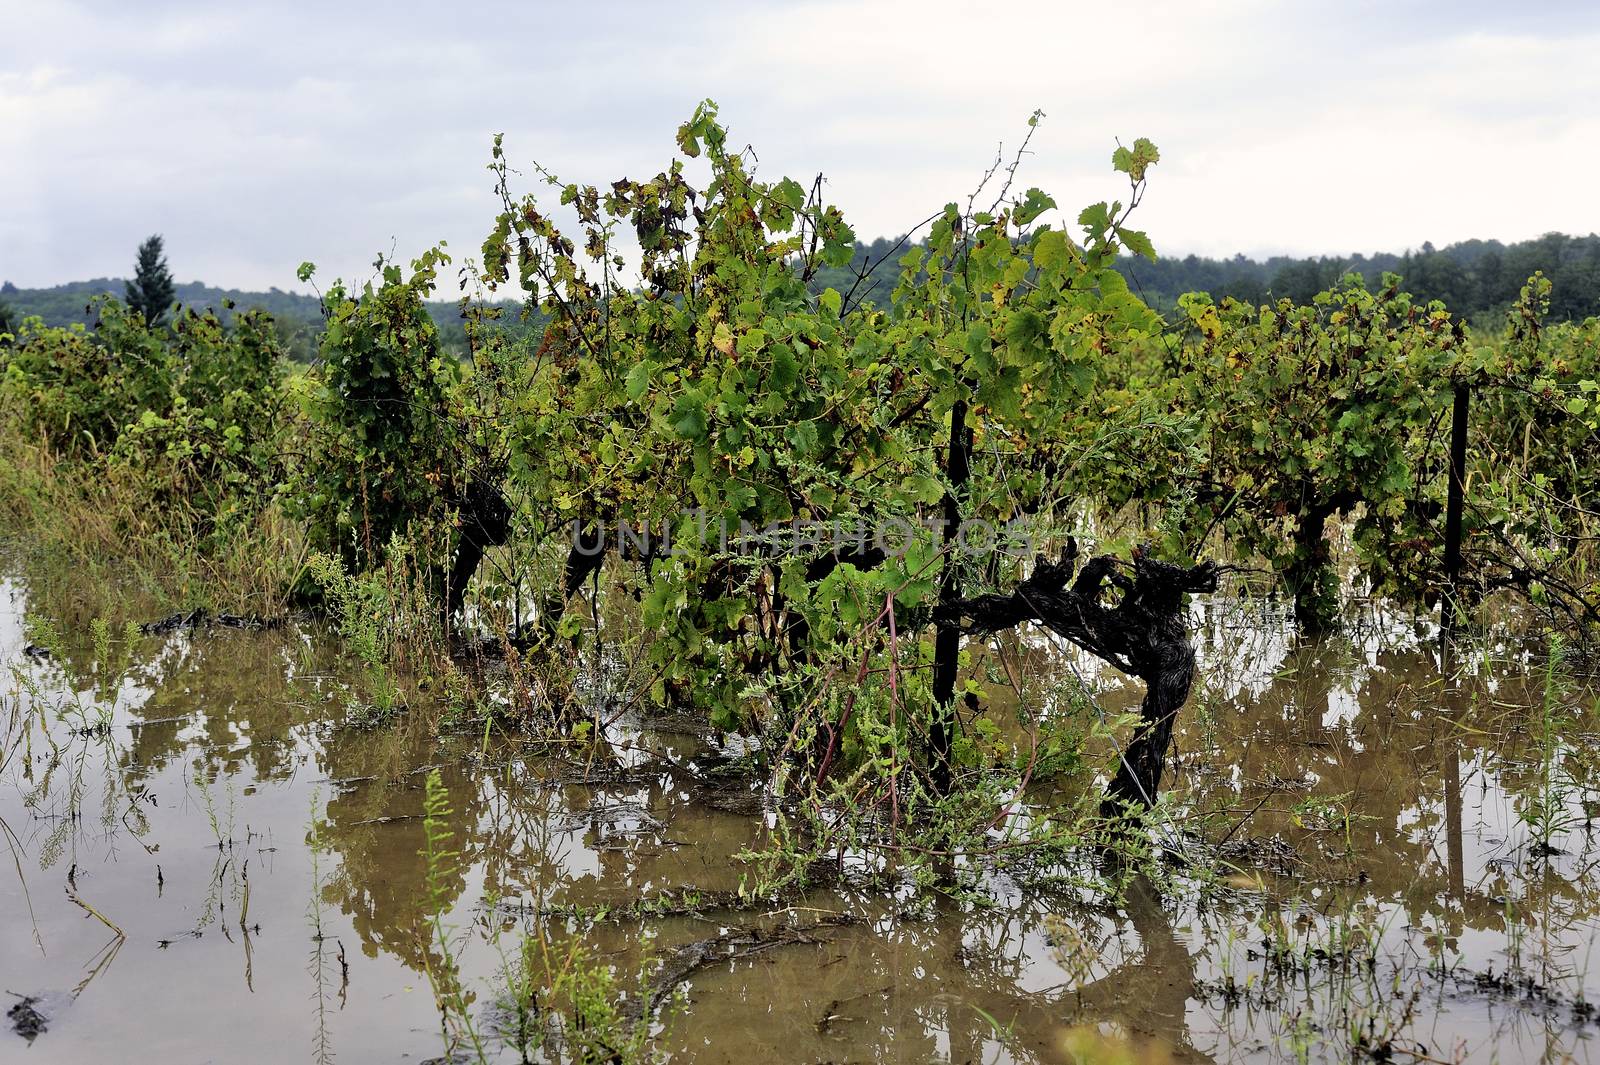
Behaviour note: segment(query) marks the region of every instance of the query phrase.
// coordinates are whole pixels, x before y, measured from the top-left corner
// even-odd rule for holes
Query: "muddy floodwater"
[[[452,956],[492,1060],[518,1061],[496,1000],[506,958],[527,937],[582,937],[590,956],[613,964],[624,992],[650,958],[681,967],[680,994],[656,1023],[653,1045],[678,1059],[711,1062],[981,1062],[1282,1060],[1547,1061],[1600,1058],[1596,810],[1600,746],[1593,689],[1514,641],[1492,638],[1442,665],[1429,627],[1367,609],[1347,636],[1298,646],[1278,613],[1223,598],[1194,605],[1200,679],[1180,722],[1165,817],[1153,834],[1183,859],[1116,895],[1096,888],[1093,863],[1026,878],[977,869],[981,890],[955,898],[852,889],[849,879],[777,905],[740,904],[767,822],[759,788],[716,775],[740,744],[675,722],[626,717],[612,728],[613,749],[582,761],[551,757],[499,734],[437,737],[410,716],[379,729],[347,726],[348,670],[336,645],[312,625],[250,632],[218,626],[123,638],[141,608],[40,594],[17,575],[0,584],[0,822],[0,1062],[424,1062],[445,1053],[429,972],[443,966],[428,901],[423,808],[427,771],[441,770],[460,867],[444,886]],[[1016,648],[1028,671],[1080,675],[1106,714],[1137,701],[1138,688],[1042,640]],[[50,656],[28,648],[24,618],[49,615],[69,650]]]

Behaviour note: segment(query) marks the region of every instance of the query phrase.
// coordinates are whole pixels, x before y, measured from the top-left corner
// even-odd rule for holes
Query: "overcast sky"
[[[764,176],[826,174],[830,195],[863,237],[896,234],[971,187],[1002,143],[1014,147],[1035,107],[1047,112],[1022,178],[1075,209],[1124,190],[1108,163],[1116,138],[1151,137],[1163,152],[1138,219],[1163,254],[1368,253],[1483,236],[1515,241],[1551,230],[1588,234],[1600,225],[1600,3],[1132,3],[869,1],[407,4],[0,0],[0,278],[28,287],[129,272],[137,242],[160,231],[177,278],[242,288],[293,287],[297,263],[315,260],[321,278],[366,276],[378,251],[408,256],[443,238],[458,256],[475,252],[496,211],[486,166],[491,134],[503,130],[512,159],[536,160],[569,179],[596,183],[655,174],[672,154],[674,129],[704,96],[716,99],[736,141],[755,146]]]

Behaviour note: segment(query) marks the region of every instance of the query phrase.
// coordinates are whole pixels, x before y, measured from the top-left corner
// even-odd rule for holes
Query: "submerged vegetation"
[[[528,194],[498,137],[489,166],[501,208],[469,273],[485,296],[463,308],[468,359],[451,354],[426,308],[449,258],[441,248],[325,293],[316,362],[296,367],[265,315],[141,311],[104,298],[92,329],[22,321],[0,339],[0,500],[22,546],[178,613],[159,633],[203,624],[202,607],[245,627],[297,616],[335,636],[346,661],[319,699],[374,744],[440,744],[492,776],[491,753],[510,742],[618,781],[637,780],[640,731],[680,726],[712,748],[693,770],[656,751],[650,764],[748,824],[738,879],[711,902],[664,894],[626,900],[626,919],[793,905],[821,890],[891,901],[894,920],[951,902],[981,909],[1008,885],[1070,896],[1088,914],[1103,891],[1124,907],[1147,955],[1173,954],[1191,992],[1231,1008],[1282,1002],[1297,975],[1321,968],[1344,997],[1297,1015],[1282,1038],[1386,1058],[1415,1013],[1383,999],[1376,959],[1390,931],[1375,921],[1289,923],[1264,904],[1248,951],[1272,979],[1197,974],[1161,900],[1208,915],[1239,908],[1224,864],[1253,810],[1175,803],[1162,786],[1192,688],[1197,736],[1217,728],[1221,687],[1207,676],[1199,594],[1234,605],[1283,596],[1304,637],[1346,628],[1369,598],[1454,634],[1527,638],[1544,653],[1516,812],[1537,857],[1559,854],[1590,772],[1570,736],[1595,725],[1578,701],[1600,619],[1600,320],[1550,323],[1550,281],[1531,276],[1501,330],[1475,331],[1443,304],[1412,298],[1395,278],[1346,277],[1307,300],[1255,304],[1191,293],[1165,318],[1129,289],[1123,256],[1156,257],[1150,237],[1129,225],[1160,158],[1143,138],[1111,158],[1126,192],[1064,218],[1048,193],[1017,184],[1027,143],[905,243],[893,290],[823,284],[856,261],[855,235],[817,181],[765,180],[706,103],[678,130],[679,157],[649,179],[570,185],[536,167],[550,194]],[[412,890],[425,904],[402,938],[426,975],[450,1052],[628,1061],[652,1054],[678,986],[701,969],[838,934],[862,915],[848,906],[810,924],[756,922],[612,965],[583,941],[615,914],[569,908],[558,935],[540,918],[508,946],[497,886],[482,886],[504,991],[489,1014],[463,976],[452,914],[472,862],[451,770],[401,757],[418,801]],[[38,618],[28,644],[62,669],[58,696],[20,666],[6,747],[45,736],[50,704],[77,744],[109,743],[138,629],[92,624],[94,697],[85,703],[69,640]],[[213,909],[250,907],[248,840],[198,764],[193,775],[220,854]],[[1295,827],[1332,856],[1363,854],[1361,802],[1346,792],[1308,795],[1290,808]],[[312,864],[319,1010],[332,984],[319,898],[395,887],[325,883]],[[1104,663],[1146,686],[1120,713],[1083,675]],[[1046,940],[1069,974],[1095,952],[1065,923]],[[1127,1053],[1080,1030],[1067,1039],[1077,1057]],[[642,809],[620,815],[634,834],[665,836]],[[1009,1018],[979,1009],[1002,1046],[1022,1005]],[[1034,623],[1083,652],[1032,643]],[[1381,979],[1413,980],[1418,965],[1396,962]],[[337,834],[313,825],[312,855]]]

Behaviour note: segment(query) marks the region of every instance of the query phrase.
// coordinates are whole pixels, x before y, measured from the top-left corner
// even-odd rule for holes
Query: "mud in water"
[[[1166,818],[1155,835],[1179,859],[1116,896],[1098,887],[1095,866],[979,872],[982,890],[961,901],[830,887],[776,909],[739,903],[746,851],[764,846],[763,797],[735,774],[713,772],[737,752],[683,722],[625,722],[609,755],[573,763],[498,736],[437,737],[408,717],[385,729],[345,728],[347,688],[338,649],[314,628],[180,627],[139,635],[126,662],[98,662],[89,607],[48,605],[69,646],[64,657],[28,648],[22,618],[45,609],[19,577],[1,586],[0,816],[8,846],[0,876],[1,1061],[423,1062],[444,1052],[430,974],[445,966],[432,923],[423,814],[427,771],[441,770],[460,867],[445,883],[452,952],[491,1059],[516,1062],[515,1018],[495,1003],[506,960],[529,935],[553,943],[581,933],[590,957],[609,961],[641,1011],[635,975],[648,957],[665,1017],[653,1045],[686,1061],[932,1061],[1298,1060],[1539,1061],[1595,1058],[1600,882],[1593,825],[1600,747],[1593,690],[1556,676],[1514,642],[1491,642],[1442,664],[1429,629],[1371,611],[1341,640],[1297,648],[1280,614],[1221,599],[1194,607],[1202,653],[1196,691],[1180,722]],[[1025,673],[1043,714],[1115,714],[1139,692],[1047,640],[1031,638],[976,657],[980,667]],[[1030,742],[1002,699],[995,701],[1000,736]],[[1094,697],[1073,707],[1048,695],[1078,686]],[[112,625],[155,617],[126,604]]]

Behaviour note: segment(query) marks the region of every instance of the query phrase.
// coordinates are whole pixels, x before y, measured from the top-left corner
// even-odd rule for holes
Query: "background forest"
[[[1494,325],[1512,304],[1526,279],[1537,271],[1552,281],[1551,321],[1578,321],[1600,312],[1600,237],[1551,233],[1535,239],[1506,244],[1496,240],[1474,240],[1402,252],[1309,257],[1277,256],[1257,260],[1240,254],[1226,260],[1192,255],[1165,256],[1155,261],[1120,255],[1115,266],[1153,308],[1170,312],[1184,293],[1201,292],[1258,303],[1283,296],[1302,303],[1353,271],[1374,285],[1386,271],[1398,274],[1407,290],[1423,300],[1437,299],[1474,324]],[[322,316],[317,297],[273,288],[265,292],[226,289],[196,281],[176,284],[175,298],[185,306],[220,308],[226,300],[238,308],[263,310],[272,316],[284,346],[298,362],[312,359]],[[89,320],[93,296],[122,294],[122,279],[100,278],[28,290],[0,282],[0,315],[19,325],[22,317],[35,315],[51,326]],[[858,241],[848,266],[823,268],[811,284],[815,292],[830,287],[884,304],[898,277],[896,248],[904,249],[900,238]],[[427,305],[446,349],[464,354],[467,340],[460,307],[451,301],[433,300]]]

